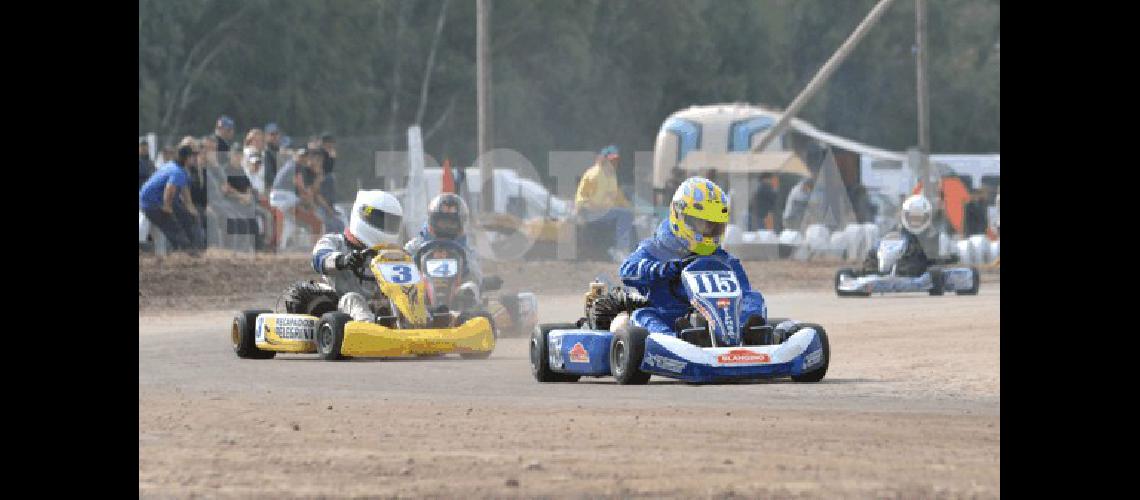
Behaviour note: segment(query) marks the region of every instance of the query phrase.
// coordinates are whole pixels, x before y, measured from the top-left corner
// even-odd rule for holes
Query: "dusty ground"
[[[140,262],[139,377],[139,494],[145,497],[585,497],[1000,497],[1000,284],[997,274],[987,274],[979,297],[906,295],[840,300],[829,289],[835,265],[758,263],[747,266],[753,282],[764,283],[771,314],[821,322],[828,330],[834,355],[826,380],[818,385],[783,382],[694,386],[655,377],[648,387],[621,387],[604,377],[571,384],[539,384],[530,377],[525,340],[504,339],[488,361],[458,359],[318,361],[311,355],[280,355],[272,361],[238,360],[228,342],[229,304],[246,294],[252,302],[271,305],[276,289],[292,280],[274,273],[296,273],[298,258],[269,257],[253,271],[241,266],[217,269],[201,262]],[[571,320],[580,312],[580,277],[593,271],[548,265],[538,272],[530,264],[503,276],[539,292],[541,321]],[[203,290],[200,300],[175,301],[177,310],[160,305],[163,282]],[[253,273],[265,291],[211,281],[225,276],[248,277]],[[778,276],[797,277],[775,285]],[[565,290],[558,282],[578,280]]]
[[[272,255],[268,254],[243,254],[212,250],[204,257],[198,258],[176,255],[161,259],[148,255],[139,255],[139,308],[143,311],[274,308],[277,295],[295,280],[316,279],[307,254]],[[589,282],[597,276],[603,276],[617,285],[617,264],[601,262],[541,261],[520,263],[483,262],[484,274],[501,276],[504,291],[532,291],[549,294],[584,293]],[[837,268],[856,265],[837,261],[800,262],[791,260],[775,261],[745,261],[744,265],[753,286],[766,293],[798,290],[831,291]],[[983,269],[983,284],[998,283],[1001,277],[996,269]]]

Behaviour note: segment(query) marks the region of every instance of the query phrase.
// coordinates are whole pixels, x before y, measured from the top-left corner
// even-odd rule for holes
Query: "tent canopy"
[[[763,152],[759,153],[743,152],[735,152],[727,153],[696,150],[687,154],[680,164],[680,169],[691,172],[696,172],[714,169],[720,174],[745,173],[789,173],[798,174],[806,177],[812,175],[807,166],[798,155],[792,152]]]

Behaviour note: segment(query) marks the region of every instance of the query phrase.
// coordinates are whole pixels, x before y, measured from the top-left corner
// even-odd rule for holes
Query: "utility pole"
[[[919,178],[923,181],[923,194],[929,200],[935,200],[937,191],[931,178],[931,171],[929,162],[930,146],[928,88],[927,83],[926,0],[916,0],[916,41],[917,55],[916,59],[917,85],[918,144],[920,155],[920,163],[918,167]]]
[[[776,138],[781,134],[806,103],[827,80],[834,71],[846,58],[871,27],[875,24],[894,0],[880,0],[846,40],[823,66],[783,113],[777,123],[763,136],[752,152],[761,152]]]
[[[477,153],[481,177],[481,212],[494,212],[494,203],[492,161],[485,156],[492,148],[493,141],[492,126],[491,75],[488,25],[490,14],[490,0],[476,0],[476,11],[477,107]]]
[[[922,195],[937,208],[940,181],[931,167],[929,158],[930,152],[929,111],[927,76],[926,0],[916,0],[916,62],[917,80],[918,150],[915,156],[918,162],[918,174],[923,186]],[[934,258],[940,258],[939,232],[935,230],[927,230],[919,238],[925,253]],[[941,227],[941,218],[947,216],[940,210],[934,210],[933,228]]]

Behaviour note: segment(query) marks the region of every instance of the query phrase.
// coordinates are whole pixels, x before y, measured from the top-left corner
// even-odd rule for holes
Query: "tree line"
[[[236,119],[239,133],[274,120],[294,138],[329,130],[339,137],[367,137],[366,149],[405,149],[405,128],[417,122],[423,127],[425,150],[437,158],[469,165],[476,151],[475,2],[467,0],[139,0],[139,133],[155,132],[173,142],[183,134],[208,134],[220,113]],[[670,113],[693,104],[744,102],[785,107],[869,11],[875,0],[492,0],[491,39],[495,146],[519,150],[544,174],[548,150],[593,150],[615,142],[626,151],[651,150],[658,127]],[[936,153],[1000,153],[1000,2],[987,0],[938,0],[928,2],[928,64],[932,150]],[[882,148],[902,150],[917,143],[914,1],[897,0],[800,116],[824,130]],[[337,167],[366,173],[372,166],[362,159]]]

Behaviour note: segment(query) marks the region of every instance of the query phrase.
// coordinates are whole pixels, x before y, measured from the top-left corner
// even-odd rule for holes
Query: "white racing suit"
[[[356,321],[375,321],[375,315],[369,303],[369,298],[381,297],[379,287],[369,266],[364,265],[362,273],[364,280],[360,279],[351,269],[337,270],[335,264],[337,256],[363,250],[363,246],[353,246],[342,233],[331,233],[323,235],[315,246],[312,253],[312,267],[323,276],[326,283],[334,287],[339,296],[338,310],[351,316]]]

